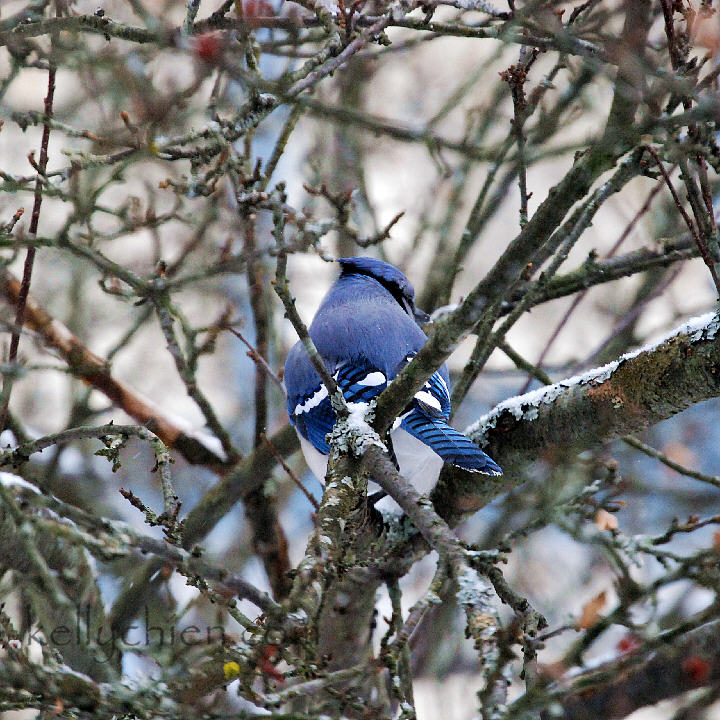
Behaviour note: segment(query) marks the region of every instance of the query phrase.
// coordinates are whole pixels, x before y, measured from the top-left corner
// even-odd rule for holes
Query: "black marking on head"
[[[360,275],[369,277],[380,283],[394,298],[407,314],[416,319],[417,317],[414,302],[414,289],[412,285],[402,272],[388,263],[374,258],[366,257],[352,257],[337,260],[342,266],[341,276]]]

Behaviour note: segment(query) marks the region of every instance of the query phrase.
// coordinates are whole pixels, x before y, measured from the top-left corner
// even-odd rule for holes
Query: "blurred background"
[[[243,218],[224,166],[212,182],[212,161],[170,160],[152,150],[232,116],[248,99],[248,85],[228,69],[241,62],[245,46],[232,31],[199,39],[179,37],[162,47],[86,33],[62,32],[54,40],[57,74],[46,186],[40,219],[31,294],[110,366],[112,374],[186,426],[202,431],[206,421],[182,382],[156,317],[92,251],[142,278],[153,277],[162,262],[175,285],[171,297],[186,329],[211,329],[227,316],[253,347],[258,343],[245,268],[215,270],[219,261],[242,256],[251,222],[256,246],[265,252],[275,245],[269,212]],[[370,46],[319,86],[312,107],[299,118],[268,184],[286,183],[287,203],[316,225],[335,214],[329,197],[349,196],[349,224],[360,238],[377,236],[401,212],[385,239],[364,249],[336,226],[289,257],[289,280],[300,314],[307,324],[338,271],[333,258],[368,253],[397,264],[414,284],[419,305],[429,311],[459,301],[474,287],[521,228],[517,170],[506,140],[512,137],[513,101],[500,72],[525,59],[519,46],[499,40],[455,37],[391,26],[386,47]],[[663,533],[674,519],[720,514],[718,487],[689,478],[618,441],[554,467],[546,456],[533,465],[528,483],[475,514],[460,527],[462,538],[490,547],[510,536],[513,546],[505,576],[560,632],[548,640],[538,661],[552,667],[576,639],[575,625],[588,603],[603,594],[601,614],[617,606],[617,572],[596,532],[552,509],[592,480],[612,472],[619,530],[629,538]],[[554,382],[609,361],[628,350],[657,340],[683,322],[713,308],[717,293],[701,258],[676,262],[533,307],[511,329],[506,340],[522,357],[541,366]],[[614,86],[605,68],[573,55],[548,52],[540,54],[528,70],[526,95],[537,104],[526,126],[528,210],[531,214],[604,125]],[[22,274],[35,174],[27,155],[39,152],[47,77],[48,37],[33,38],[29,63],[19,45],[0,48],[0,222],[6,223],[21,206],[26,213],[2,243],[2,259],[17,277]],[[145,443],[130,440],[115,473],[93,440],[52,447],[32,457],[32,469],[58,497],[162,538],[118,491],[127,487],[151,507],[162,508],[162,495],[151,469],[155,460]],[[20,342],[21,374],[13,385],[10,414],[30,439],[78,425],[133,422],[103,396],[68,374],[65,362],[30,329]],[[477,713],[470,689],[479,684],[475,651],[462,632],[462,613],[450,599],[425,622],[412,648],[419,719],[465,720]],[[651,177],[637,177],[604,204],[561,268],[561,275],[593,258],[659,248],[688,234],[666,188]],[[197,382],[237,447],[246,454],[254,443],[255,364],[238,338],[224,329],[213,331],[212,351],[198,357]],[[644,433],[642,440],[682,465],[713,477],[720,466],[720,404],[715,399],[694,407]],[[207,627],[219,624],[240,633],[200,592],[174,573],[133,629],[140,639],[148,624]],[[266,590],[270,588],[241,503],[220,521],[203,543],[209,558]],[[497,349],[454,416],[454,426],[463,429],[500,401],[541,385]],[[182,26],[187,5],[173,0],[80,0],[69,3],[69,14],[103,15],[131,26]],[[662,629],[713,604],[715,593],[681,578],[662,587],[635,620]],[[264,490],[275,499],[293,564],[302,560],[314,509],[279,467]],[[269,28],[253,35],[260,73],[266,78],[281,78],[311,57],[315,47]],[[275,259],[267,252],[262,256],[263,298],[269,317],[266,360],[277,374],[296,336],[271,288]],[[284,105],[235,143],[236,167],[250,175],[258,160],[267,163],[291,113]],[[214,473],[176,458],[171,473],[185,514],[218,481]],[[622,27],[621,3],[596,2],[578,21],[584,40],[606,42]],[[131,568],[128,560],[94,564],[104,608],[111,609]],[[123,652],[123,671],[141,678],[181,651],[167,648],[147,653]],[[402,581],[404,608],[423,594],[434,572],[434,557],[427,557]],[[270,436],[287,423],[283,392],[268,383],[266,434]],[[591,647],[586,662],[614,656],[628,629],[616,624]],[[713,544],[713,525],[673,538],[673,552],[690,553]],[[632,567],[633,578],[644,585],[666,572],[661,563],[644,555]],[[293,18],[301,11],[290,2],[266,8],[245,0],[244,13]],[[0,579],[0,596],[19,614],[23,599],[9,570]],[[536,23],[566,22],[572,6],[541,3]],[[317,499],[322,489],[296,452],[287,462]],[[470,336],[448,361],[452,377],[460,374],[475,344]],[[468,18],[482,24],[482,13],[439,6],[433,21]],[[2,305],[3,351],[6,358],[15,309]],[[25,1],[2,0],[0,23],[27,8]],[[213,707],[235,711],[245,702],[229,693],[213,700]],[[671,717],[675,705],[662,705],[636,717]],[[377,633],[384,632],[391,605],[381,597]],[[349,111],[356,120],[322,112],[322,104]],[[206,18],[219,4],[202,0],[197,18]],[[478,151],[473,158],[451,146],[472,142]],[[453,258],[461,265],[453,283],[444,282]],[[656,18],[650,36],[659,42],[662,20]],[[8,430],[0,438],[3,447],[17,441]],[[243,602],[242,610],[252,617],[258,610]],[[142,149],[118,160],[127,147]],[[510,698],[522,687],[515,676]]]

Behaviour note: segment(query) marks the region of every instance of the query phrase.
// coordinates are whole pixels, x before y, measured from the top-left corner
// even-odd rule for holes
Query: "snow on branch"
[[[553,384],[545,386],[519,396],[511,397],[497,405],[494,409],[467,428],[466,432],[478,440],[489,430],[497,427],[499,419],[506,411],[519,420],[533,420],[539,417],[539,406],[544,405],[551,405],[569,389],[575,386],[596,386],[609,379],[622,364],[644,353],[650,353],[656,350],[660,345],[677,336],[689,336],[691,340],[714,340],[720,325],[720,317],[712,312],[693,319],[671,332],[655,343],[644,346],[623,355],[617,360]]]
[[[464,431],[501,464],[506,474],[501,478],[479,478],[465,491],[466,483],[462,471],[454,469],[446,473],[448,484],[442,492],[443,499],[466,513],[483,506],[492,498],[522,483],[525,479],[522,469],[555,447],[587,448],[627,433],[634,433],[679,413],[691,405],[720,395],[720,314],[709,313],[681,325],[659,341],[628,353],[606,365],[504,401]],[[452,500],[459,492],[463,497]]]

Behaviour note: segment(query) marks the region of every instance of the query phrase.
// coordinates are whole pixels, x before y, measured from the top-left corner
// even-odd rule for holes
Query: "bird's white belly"
[[[391,432],[392,443],[402,476],[414,485],[417,490],[422,493],[429,493],[437,482],[443,463],[443,459],[426,445],[400,427]],[[323,483],[327,470],[328,456],[322,454],[305,438],[299,436],[301,447],[307,463],[314,475]],[[373,483],[374,489],[378,487]],[[370,492],[374,491],[371,486]]]
[[[327,470],[328,460],[328,456],[321,453],[305,438],[298,433],[301,448],[307,464],[310,469],[319,481],[324,484],[324,481]]]

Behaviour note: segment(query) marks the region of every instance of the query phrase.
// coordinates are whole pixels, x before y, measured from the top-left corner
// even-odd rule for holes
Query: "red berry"
[[[224,47],[220,33],[205,33],[194,38],[193,48],[196,56],[205,63],[216,65],[222,60]]]
[[[619,640],[616,646],[617,652],[622,655],[629,654],[637,651],[641,646],[641,640],[636,636],[631,634],[627,634]]]
[[[693,685],[703,685],[709,679],[711,671],[711,664],[705,659],[698,656],[691,656],[683,661],[682,670]]]
[[[247,18],[252,18],[268,16],[273,16],[275,13],[273,6],[266,0],[242,0],[242,6],[243,16]]]
[[[262,649],[258,665],[261,671],[267,676],[279,683],[284,683],[285,677],[279,672],[278,672],[273,663],[278,655],[278,646],[274,645],[265,645]]]

